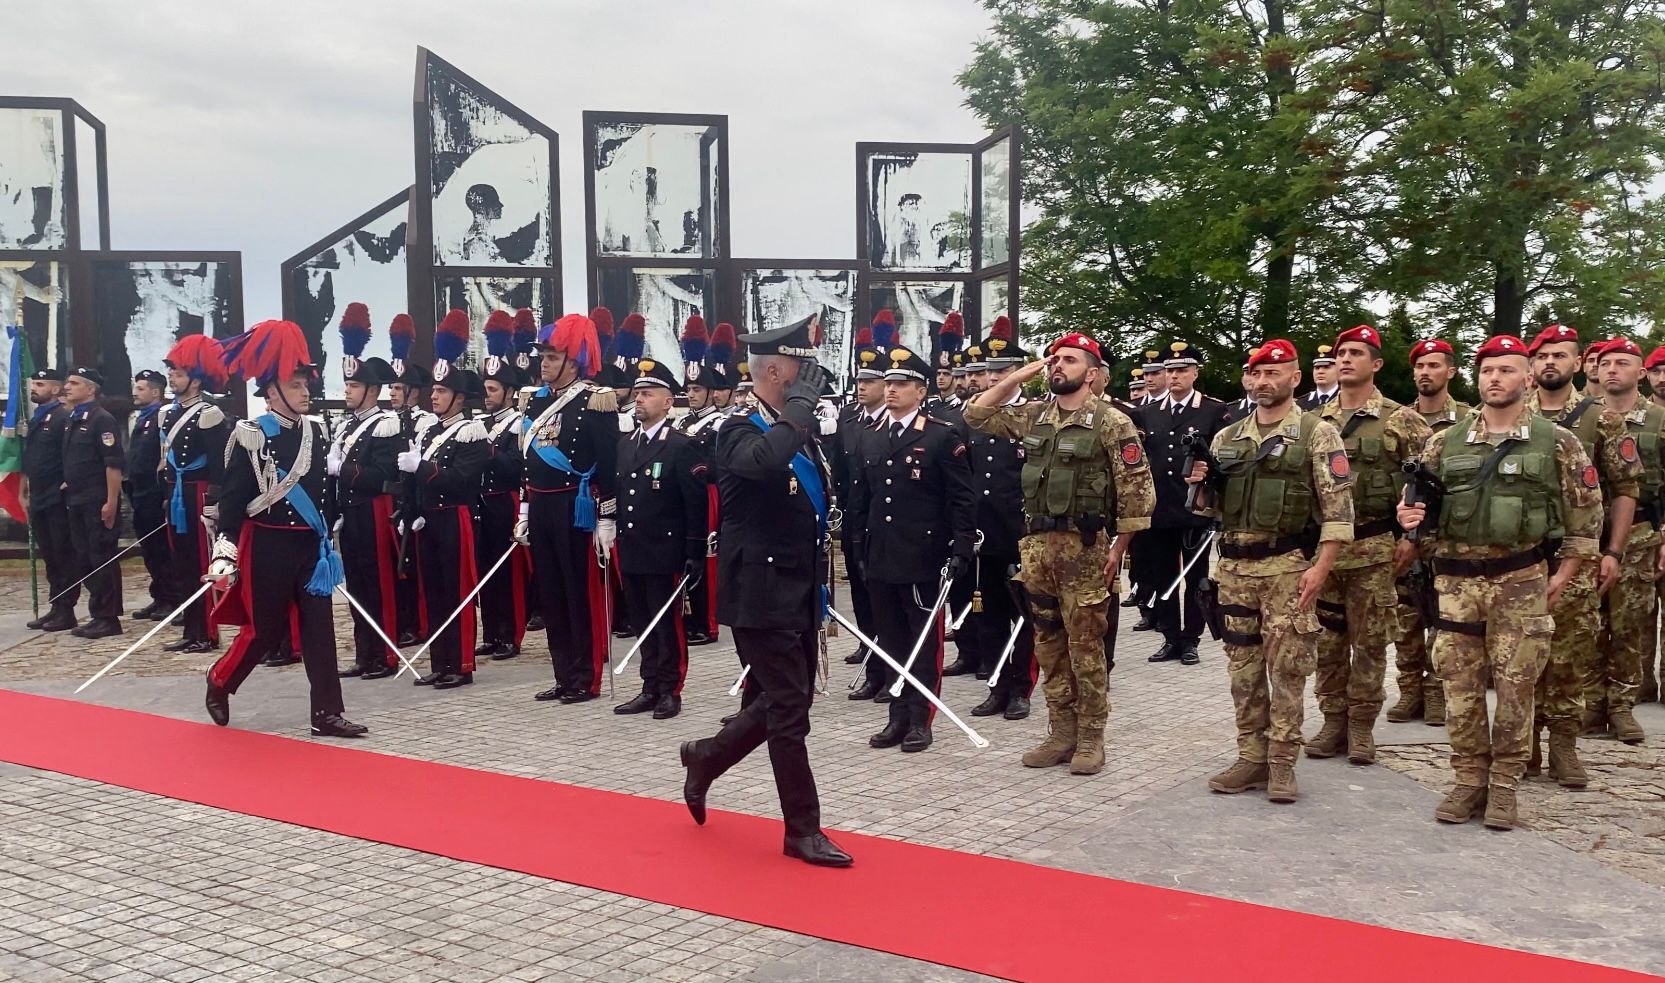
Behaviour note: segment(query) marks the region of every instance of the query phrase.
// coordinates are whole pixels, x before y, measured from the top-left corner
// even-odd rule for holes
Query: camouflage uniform
[[[1642,741],[1641,729],[1630,716],[1644,684],[1644,661],[1653,657],[1658,609],[1655,581],[1659,534],[1661,436],[1665,426],[1665,410],[1641,401],[1622,417],[1628,433],[1618,446],[1622,462],[1642,466],[1636,515],[1624,549],[1619,580],[1602,601],[1607,621],[1608,643],[1598,649],[1604,654],[1599,670],[1586,679],[1586,707],[1603,715],[1613,726],[1614,733],[1631,744]]]
[[[1372,730],[1385,696],[1383,686],[1388,643],[1398,633],[1397,598],[1391,565],[1399,528],[1394,511],[1404,486],[1400,464],[1418,458],[1432,429],[1413,408],[1399,405],[1373,388],[1363,405],[1353,410],[1342,409],[1339,398],[1320,407],[1319,417],[1340,431],[1349,463],[1355,525],[1351,542],[1343,546],[1316,606],[1323,632],[1320,636],[1314,690],[1326,724],[1306,747],[1309,757],[1329,757],[1345,748],[1351,761],[1365,765],[1374,761]]]
[[[1108,712],[1105,638],[1111,594],[1120,585],[1106,584],[1103,571],[1111,538],[1148,528],[1155,505],[1154,484],[1137,428],[1125,414],[1096,398],[1074,412],[1060,410],[1054,401],[1035,401],[990,408],[974,401],[965,406],[965,422],[975,430],[1024,442],[1023,480],[1028,533],[1019,542],[1022,571],[1018,578],[1027,592],[1034,621],[1035,655],[1043,674],[1051,735],[1047,742],[1025,755],[1025,764],[1072,762],[1072,771],[1096,771],[1081,754],[1095,747],[1102,767],[1102,733]],[[1053,520],[1036,515],[1035,497],[1054,487],[1068,488],[1072,503],[1089,494],[1099,501],[1109,498],[1114,513],[1100,516],[1106,527],[1092,534],[1092,546],[1085,545],[1077,514],[1067,507]],[[1067,441],[1076,461],[1103,462],[1075,468],[1073,485],[1047,484],[1061,464],[1053,448]]]
[[[1411,597],[1405,580],[1401,578],[1395,583],[1398,606],[1398,630],[1394,638],[1395,662],[1400,703],[1388,713],[1388,720],[1410,721],[1421,714],[1429,725],[1441,725],[1444,721],[1443,689],[1428,657],[1427,628],[1415,598]],[[1417,411],[1432,433],[1439,433],[1458,422],[1472,412],[1474,408],[1448,397],[1445,407],[1434,413]],[[1423,564],[1431,563],[1432,554],[1425,543],[1420,551]]]
[[[1578,440],[1563,427],[1545,432],[1534,409],[1522,405],[1514,429],[1493,439],[1480,416],[1429,441],[1422,460],[1448,485],[1438,527],[1425,533],[1434,543],[1439,615],[1433,661],[1444,683],[1457,796],[1464,790],[1507,789],[1509,802],[1525,770],[1537,682],[1548,661],[1554,624],[1546,609],[1547,569],[1542,556],[1543,542],[1560,538],[1556,556],[1595,563],[1602,516],[1598,476]],[[1521,441],[1486,480],[1476,480],[1479,464],[1505,436]],[[1513,532],[1492,534],[1490,542],[1460,524],[1467,517],[1484,525],[1493,521]],[[1489,668],[1498,706],[1488,732],[1485,676]],[[1548,507],[1522,503],[1529,480],[1539,482]],[[1553,455],[1554,467],[1540,467],[1533,457]],[[1534,450],[1553,443],[1553,451]],[[1470,467],[1459,471],[1457,459]]]
[[[1338,430],[1294,403],[1282,421],[1263,428],[1253,414],[1220,430],[1212,447],[1226,485],[1211,496],[1221,523],[1221,559],[1218,569],[1220,611],[1225,617],[1224,641],[1238,732],[1239,763],[1210,783],[1216,791],[1237,791],[1260,784],[1232,784],[1231,775],[1243,768],[1253,775],[1268,764],[1290,768],[1288,782],[1293,793],[1293,767],[1300,742],[1305,680],[1316,668],[1320,630],[1316,612],[1298,607],[1299,579],[1312,563],[1307,528],[1317,526],[1317,542],[1351,542],[1354,516],[1346,456]],[[1271,514],[1248,504],[1258,498],[1257,485],[1274,485],[1283,490],[1283,510],[1275,531],[1256,521]]]

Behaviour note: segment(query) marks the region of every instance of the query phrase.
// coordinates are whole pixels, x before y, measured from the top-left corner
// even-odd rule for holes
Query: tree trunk
[[[1492,335],[1519,335],[1523,321],[1525,300],[1524,289],[1518,270],[1506,264],[1497,264],[1494,268],[1494,311],[1492,327]]]
[[[1267,269],[1260,314],[1262,340],[1287,336],[1289,327],[1289,315],[1291,287],[1294,264],[1294,251],[1279,244],[1267,261]]]

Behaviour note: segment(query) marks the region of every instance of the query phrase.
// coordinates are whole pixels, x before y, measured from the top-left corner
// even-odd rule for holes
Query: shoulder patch
[[[1331,451],[1328,457],[1328,467],[1332,478],[1338,481],[1347,480],[1350,476],[1350,463],[1344,450]]]
[[[101,435],[101,441],[104,447],[114,447],[116,443],[116,435],[111,431],[106,430]]]
[[[952,454],[955,457],[961,457],[966,453],[967,447],[965,443],[956,441]]]
[[[1633,464],[1639,462],[1639,455],[1636,442],[1633,436],[1627,434],[1618,444],[1618,452],[1622,461]]]
[[[1599,476],[1596,468],[1593,464],[1585,466],[1582,472],[1581,479],[1584,485],[1590,489],[1595,489],[1599,488]]]
[[[224,413],[217,405],[207,404],[198,414],[196,421],[201,427],[208,428],[216,427],[223,423],[226,418]]]
[[[1144,457],[1142,443],[1136,439],[1127,439],[1122,442],[1120,449],[1120,457],[1124,464],[1131,467],[1137,466],[1143,463]]]

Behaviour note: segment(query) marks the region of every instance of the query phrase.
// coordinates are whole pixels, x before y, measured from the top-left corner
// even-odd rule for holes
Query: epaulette
[[[454,442],[467,443],[488,440],[488,433],[480,421],[476,419],[463,424],[452,438]]]
[[[385,412],[378,420],[370,434],[371,437],[377,438],[398,437],[401,431],[400,422],[395,414]]]
[[[619,408],[616,394],[611,389],[599,386],[591,385],[591,391],[586,408],[592,411],[617,413]]]
[[[421,436],[439,422],[439,418],[431,412],[418,410],[413,416],[413,424],[416,435]]]
[[[206,403],[195,419],[200,428],[211,428],[216,427],[223,423],[226,418],[224,412],[218,406],[211,403]]]
[[[239,420],[233,429],[230,440],[226,442],[223,465],[229,465],[234,448],[241,446],[253,457],[263,449],[266,442],[266,437],[259,423],[254,420]]]

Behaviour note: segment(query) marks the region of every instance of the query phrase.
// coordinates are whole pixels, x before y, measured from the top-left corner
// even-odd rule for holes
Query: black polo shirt
[[[64,480],[63,457],[65,435],[70,411],[61,402],[53,401],[44,414],[32,415],[22,459],[22,469],[29,481],[31,511],[37,512],[63,504],[64,498],[60,488]],[[39,407],[33,412],[39,414]]]
[[[117,422],[113,416],[94,401],[72,409],[64,439],[63,466],[66,504],[71,506],[104,505],[107,497],[106,468],[124,469],[125,457]]]

